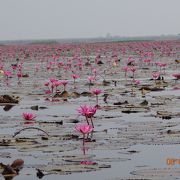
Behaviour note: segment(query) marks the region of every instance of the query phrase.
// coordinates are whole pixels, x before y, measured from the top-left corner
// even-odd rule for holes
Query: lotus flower
[[[83,134],[83,147],[85,143],[85,135],[88,134],[93,131],[93,127],[91,125],[85,124],[77,124],[75,127],[76,130],[82,134]]]
[[[32,120],[37,116],[32,113],[23,113],[23,118],[26,120]]]
[[[88,76],[88,78],[90,85],[94,80],[95,82],[95,77],[93,76]]]
[[[66,86],[68,83],[68,81],[66,80],[62,80],[60,81],[61,83],[64,87],[64,91],[66,91]]]
[[[128,66],[125,66],[121,69],[125,72],[125,76],[127,82],[127,72],[130,70]]]
[[[24,76],[23,75],[22,72],[18,72],[17,75],[19,82],[20,80],[20,78]]]
[[[73,75],[71,76],[74,80],[75,79],[79,78],[79,75],[75,74],[71,74]]]
[[[96,77],[97,73],[97,69],[95,68],[93,68],[92,71],[94,73],[94,77]]]
[[[78,79],[80,76],[76,74],[72,74],[71,76],[74,80],[74,85],[77,78]]]
[[[175,73],[171,75],[177,79],[180,79],[180,73]]]
[[[95,95],[98,95],[102,93],[102,90],[98,89],[94,89],[90,91]]]
[[[55,78],[51,78],[48,80],[52,83],[56,81],[59,81]]]
[[[152,75],[153,79],[155,80],[159,78],[160,74],[159,72],[153,72]]]
[[[82,115],[88,118],[89,118],[93,117],[96,112],[97,108],[95,106],[91,106],[83,105],[81,106],[79,106],[81,107],[76,110]]]
[[[81,105],[83,106],[79,106],[81,107],[76,110],[82,115],[86,117],[86,120],[89,126],[89,123],[88,118],[90,118],[93,129],[94,127],[94,126],[92,118],[96,112],[97,108],[98,107],[93,106]]]
[[[9,71],[4,71],[4,77],[5,75],[7,79],[12,76],[12,73]]]
[[[79,132],[83,134],[87,134],[91,132],[92,132],[93,128],[91,125],[83,124],[79,124],[75,126],[75,129]]]
[[[102,90],[98,89],[94,89],[91,91],[95,96],[96,94],[96,104],[98,107],[98,95],[102,93]]]
[[[91,161],[81,161],[80,164],[83,165],[96,165],[98,163]]]
[[[45,82],[44,85],[45,86],[49,86],[49,82]]]
[[[132,66],[132,68],[131,66],[129,70],[132,71],[133,75],[133,80],[135,80],[135,71],[137,70],[136,67]]]
[[[140,80],[134,80],[133,82],[135,85],[139,85],[141,83]]]

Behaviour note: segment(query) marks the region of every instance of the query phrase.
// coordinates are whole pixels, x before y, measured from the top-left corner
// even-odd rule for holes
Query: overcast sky
[[[159,35],[164,34],[176,34],[180,33],[180,0],[0,0],[0,40],[31,39],[71,38],[90,37],[96,37],[105,36],[108,32],[112,35],[127,36]]]

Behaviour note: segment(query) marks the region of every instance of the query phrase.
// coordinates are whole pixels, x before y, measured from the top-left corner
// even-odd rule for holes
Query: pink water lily
[[[74,80],[80,77],[78,76],[80,75],[75,74],[72,74],[71,76]]]
[[[88,117],[91,121],[92,126],[94,129],[94,126],[92,118],[96,112],[97,110],[98,109],[94,106],[93,106],[81,105],[83,106],[79,106],[81,107],[77,109],[78,113],[82,115],[83,117],[84,115],[89,126],[89,122]]]
[[[36,117],[37,116],[32,113],[24,113],[22,114],[24,119],[27,120],[32,120],[36,118]]]
[[[49,82],[45,82],[44,85],[45,86],[49,86]]]
[[[85,135],[91,133],[93,131],[93,127],[91,125],[85,124],[77,124],[75,127],[76,130],[82,134],[83,134],[83,147],[85,143]]]
[[[133,75],[133,80],[135,80],[135,71],[137,70],[136,67],[132,66],[131,68],[130,66],[130,71],[132,71]]]
[[[98,76],[97,75],[97,69],[95,68],[93,68],[92,71],[94,73],[94,77]]]
[[[158,72],[153,72],[152,75],[153,79],[157,79],[160,75],[160,73]]]
[[[91,125],[83,124],[77,124],[75,127],[75,129],[79,132],[83,134],[87,134],[91,132],[92,132],[93,128]]]
[[[96,112],[97,108],[95,106],[91,106],[83,105],[81,106],[79,106],[81,107],[76,110],[82,115],[86,117],[91,118],[93,115],[94,117],[94,115]]]
[[[93,76],[89,76],[88,78],[90,85],[94,80],[95,82],[95,77]]]
[[[135,85],[139,85],[141,83],[140,80],[134,80],[133,82]]]
[[[130,70],[128,66],[125,66],[121,69],[125,72],[125,76],[127,82],[127,72]]]
[[[23,76],[22,72],[18,72],[17,74],[18,80],[20,83],[20,78],[24,77]]]
[[[152,74],[152,78],[155,80],[157,80],[159,78],[160,74],[159,72],[153,72]]]
[[[165,70],[166,65],[167,67],[167,63],[157,62],[155,62],[156,67],[159,66],[161,72],[162,67],[163,69],[164,67],[164,72]]]
[[[48,80],[52,83],[58,81],[56,78],[51,78]]]
[[[128,66],[124,66],[123,68],[122,66],[122,70],[126,72],[130,70]]]
[[[11,67],[14,71],[15,70],[17,69],[17,64],[12,64]]]
[[[54,78],[50,78],[49,81],[44,83],[44,86],[49,87],[47,88],[49,89],[44,92],[49,92],[53,93],[54,92],[54,88],[57,93],[58,87],[59,86],[62,84],[61,81],[57,80],[59,79]]]
[[[96,104],[98,107],[98,95],[102,93],[103,91],[99,89],[92,89],[91,91],[95,96],[96,94]]]
[[[136,62],[135,61],[133,57],[128,57],[127,65],[128,64]]]
[[[22,72],[18,72],[17,75],[18,79],[22,77],[23,76]]]
[[[96,106],[89,106],[89,112],[87,117],[90,118],[92,118],[95,114],[97,110]]]
[[[91,89],[91,85],[93,85],[93,83],[95,80],[95,76],[88,76],[89,86],[89,91]]]
[[[85,165],[96,165],[98,163],[91,161],[81,161],[80,164]]]
[[[180,79],[180,73],[175,73],[171,75],[177,79]]]
[[[103,91],[99,89],[92,89],[91,91],[94,95],[98,95],[102,93]]]
[[[57,87],[62,84],[61,81],[57,80],[58,81],[54,81],[53,83],[55,87]]]
[[[7,79],[12,76],[12,75],[11,71],[4,71],[4,75],[6,78]]]
[[[143,62],[148,63],[149,63],[153,60],[149,59],[144,59]]]
[[[51,94],[53,92],[50,90],[45,90],[45,94]]]
[[[72,74],[71,77],[73,78],[74,88],[77,88],[75,86],[76,80],[76,78],[77,80],[80,76],[76,74]]]
[[[68,83],[68,81],[66,80],[62,80],[60,81],[61,83],[64,87],[64,91],[66,91],[66,87]]]

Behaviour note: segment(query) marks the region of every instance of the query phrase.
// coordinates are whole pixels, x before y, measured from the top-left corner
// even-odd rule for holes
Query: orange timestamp
[[[167,158],[166,160],[166,164],[169,166],[173,166],[177,164],[180,165],[180,157],[179,159],[175,158]]]

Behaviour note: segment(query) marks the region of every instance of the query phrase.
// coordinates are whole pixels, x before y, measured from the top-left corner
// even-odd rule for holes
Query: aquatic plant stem
[[[94,124],[91,116],[90,120],[91,119],[92,126],[94,129]]]
[[[28,128],[24,128],[20,130],[19,131],[14,133],[13,137],[17,136],[19,134],[23,131],[29,129],[34,129],[39,130],[43,132],[48,136],[50,135],[45,131],[39,128],[35,127],[26,127]]]
[[[85,134],[83,134],[83,148],[85,144]]]
[[[86,119],[87,123],[89,126],[89,122],[87,116]]]
[[[98,95],[96,95],[96,105],[98,105]]]

